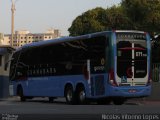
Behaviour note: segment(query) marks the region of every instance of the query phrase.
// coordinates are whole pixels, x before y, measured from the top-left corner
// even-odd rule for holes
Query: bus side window
[[[31,69],[31,76],[34,76],[34,66],[32,64]]]
[[[35,74],[36,77],[37,75],[37,66],[36,64],[34,68]]]
[[[51,76],[52,74],[52,69],[53,68],[49,67],[49,72]]]
[[[28,72],[28,76],[31,76],[32,75],[31,66],[29,66]]]
[[[42,73],[41,72],[41,65],[39,65],[39,75],[40,77]]]
[[[0,66],[2,66],[2,55],[0,55]]]
[[[16,75],[17,79],[26,78],[27,76],[27,74],[28,66],[24,66],[26,65],[24,64],[20,62],[19,61],[17,68],[17,70]]]
[[[105,61],[106,65],[105,63],[106,71],[109,71],[109,67],[110,63],[108,62],[110,62],[109,57],[110,59],[109,53],[110,55],[109,46],[109,37],[106,37],[106,43],[105,41],[106,50],[105,54],[106,52]]]
[[[31,65],[30,70],[31,76],[33,76],[33,67]]]
[[[9,60],[9,54],[6,54],[4,57],[6,62],[7,61]],[[7,62],[4,67],[4,70],[7,71],[8,66],[8,62]]]
[[[39,76],[39,65],[37,65],[37,70],[36,68],[37,76]]]
[[[45,68],[45,76],[46,76],[50,75],[48,73],[48,65],[46,63]]]
[[[45,65],[43,65],[43,76],[45,76]]]

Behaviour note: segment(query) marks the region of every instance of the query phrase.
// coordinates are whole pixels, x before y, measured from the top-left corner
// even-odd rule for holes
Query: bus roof
[[[129,32],[134,33],[132,32],[137,33],[143,33],[141,34],[146,33],[142,31],[128,30],[114,30],[112,31],[105,31],[93,33],[79,36],[71,37],[65,37],[53,39],[48,40],[44,41],[35,42],[33,43],[27,44],[17,49],[16,51],[24,50],[32,48],[46,46],[48,45],[60,43],[72,41],[79,39],[84,39],[92,37],[97,37],[95,36],[109,34],[115,32]]]
[[[115,30],[116,33],[121,32],[122,32],[126,33],[124,32],[129,33],[139,33],[143,34],[147,32],[142,31],[132,30]]]
[[[16,50],[17,51],[23,50],[31,48],[40,47],[48,45],[60,43],[72,41],[79,39],[84,39],[89,38],[95,36],[95,37],[99,35],[105,35],[106,33],[110,33],[113,31],[102,31],[104,32],[100,32],[89,34],[78,36],[72,37],[74,36],[71,37],[67,36],[69,37],[64,37],[60,38],[52,39],[44,41],[35,42],[33,43],[27,44],[21,47]]]

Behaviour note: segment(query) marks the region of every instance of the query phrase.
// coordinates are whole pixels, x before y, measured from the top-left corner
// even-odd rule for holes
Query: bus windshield
[[[145,78],[147,74],[147,43],[145,34],[134,34],[136,33],[125,34],[120,33],[118,34],[117,35],[117,76],[121,78],[125,76],[125,77],[130,78]]]

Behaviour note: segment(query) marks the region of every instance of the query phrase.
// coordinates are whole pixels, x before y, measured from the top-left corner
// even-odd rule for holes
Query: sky
[[[87,11],[94,8],[99,7],[105,8],[105,9],[114,5],[118,5],[121,1],[122,0],[14,0],[16,8],[15,15],[15,31],[18,30],[28,30],[32,33],[43,33],[47,31],[47,30],[51,28],[60,30],[62,36],[66,36],[69,35],[68,29],[71,25],[73,20],[78,16]],[[13,0],[0,0],[0,33],[9,34],[11,33],[11,1]]]

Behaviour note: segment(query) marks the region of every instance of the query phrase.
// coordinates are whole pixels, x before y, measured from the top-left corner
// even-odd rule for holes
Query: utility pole
[[[14,0],[10,1],[12,2],[11,9],[12,14],[11,17],[11,39],[10,43],[11,47],[13,47],[14,35],[15,31],[14,33],[14,14],[16,9],[15,8],[15,1]]]

